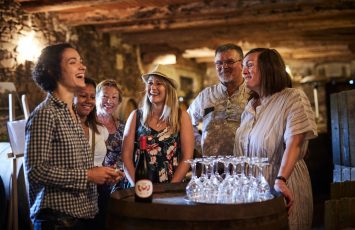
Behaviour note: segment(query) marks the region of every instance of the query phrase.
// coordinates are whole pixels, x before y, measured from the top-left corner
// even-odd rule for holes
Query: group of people
[[[279,53],[274,49],[262,48],[251,49],[244,57],[241,47],[233,44],[225,44],[218,47],[215,53],[215,65],[219,83],[204,89],[194,100],[186,111],[180,108],[177,95],[178,84],[173,77],[173,70],[170,66],[157,65],[149,72],[143,75],[142,79],[145,84],[145,94],[139,109],[132,111],[126,123],[116,118],[114,113],[122,99],[122,91],[114,80],[105,80],[96,85],[95,81],[85,76],[86,68],[77,50],[69,44],[59,44],[49,46],[43,49],[33,73],[33,80],[47,93],[47,98],[31,113],[26,126],[25,171],[29,186],[30,213],[35,229],[52,229],[56,226],[65,229],[95,229],[104,222],[106,209],[110,192],[116,189],[123,189],[134,185],[135,164],[139,155],[139,138],[146,135],[150,169],[153,174],[153,183],[173,183],[183,181],[189,169],[186,160],[193,158],[194,150],[198,151],[204,156],[229,155],[242,155],[255,156],[261,154],[269,158],[271,165],[271,172],[267,177],[270,184],[285,196],[289,213],[290,229],[306,229],[311,227],[313,210],[311,186],[307,168],[303,159],[307,150],[308,140],[317,136],[317,130],[310,102],[302,90],[293,87],[284,62]],[[197,128],[202,122],[202,132]]]

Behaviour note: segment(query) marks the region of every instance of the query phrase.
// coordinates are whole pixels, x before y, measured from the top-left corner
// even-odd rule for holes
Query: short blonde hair
[[[116,81],[112,79],[107,79],[102,81],[97,85],[96,90],[96,95],[97,95],[101,92],[103,87],[111,87],[115,88],[118,92],[119,93],[118,98],[120,104],[122,101],[123,94],[122,91]]]

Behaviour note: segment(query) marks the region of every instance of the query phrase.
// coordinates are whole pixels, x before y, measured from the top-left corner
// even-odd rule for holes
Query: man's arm
[[[201,115],[200,117],[198,106],[199,107],[197,100],[198,100],[198,96],[191,104],[188,109],[187,111],[191,119],[195,141],[195,150],[197,150],[199,154],[203,155],[202,154],[202,150],[201,141],[202,137],[200,132],[198,129],[198,125],[199,123],[202,119]]]

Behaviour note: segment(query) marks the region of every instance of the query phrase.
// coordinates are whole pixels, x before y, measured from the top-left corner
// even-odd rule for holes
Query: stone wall
[[[108,34],[99,34],[91,27],[84,27],[72,28],[59,23],[56,18],[49,14],[27,14],[21,10],[19,4],[11,1],[2,4],[0,10],[0,82],[13,82],[16,88],[18,100],[22,94],[27,94],[30,112],[44,99],[45,95],[36,85],[32,79],[31,75],[34,65],[34,61],[21,61],[19,57],[19,40],[32,32],[41,49],[49,44],[53,44],[61,42],[68,42],[77,47],[87,66],[87,74],[99,82],[104,79],[111,78],[117,80],[122,87],[125,96],[136,98],[143,89],[140,77],[141,73],[137,63],[137,55],[134,47],[123,44],[118,40],[112,40]],[[3,92],[0,96],[1,97],[0,112],[0,140],[7,140],[6,122],[8,119],[8,92]],[[23,115],[19,101],[16,101],[16,119],[21,119]]]
[[[136,47],[122,43],[118,37],[105,33],[97,33],[94,28],[87,26],[83,26],[74,29],[75,33],[78,37],[77,47],[87,67],[87,75],[93,78],[98,82],[105,79],[115,79],[120,85],[124,93],[124,97],[132,97],[136,98],[139,94],[138,92],[143,90],[143,85],[140,77],[141,75],[141,71],[138,64],[138,59],[136,49]]]
[[[13,82],[16,88],[18,96],[25,94],[27,95],[30,109],[31,111],[44,98],[45,94],[36,86],[31,77],[31,74],[34,63],[30,61],[24,61],[20,60],[18,46],[20,39],[32,33],[42,49],[45,45],[65,41],[68,37],[68,28],[58,24],[55,18],[51,17],[47,14],[27,14],[20,10],[20,6],[18,3],[11,1],[6,1],[1,5],[0,12],[0,29],[1,33],[0,38],[0,82]],[[6,92],[1,94],[0,117],[0,140],[6,139],[6,134],[5,123],[8,119],[8,97]],[[19,103],[17,103],[18,111],[17,115],[22,115]],[[21,119],[21,116],[16,118]]]

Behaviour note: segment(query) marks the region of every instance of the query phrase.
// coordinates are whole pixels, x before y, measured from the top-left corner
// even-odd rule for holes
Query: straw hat
[[[180,88],[176,80],[177,76],[175,69],[171,67],[170,66],[157,64],[158,65],[153,66],[153,68],[147,73],[143,75],[142,76],[143,81],[146,83],[150,75],[156,75],[164,78],[176,89]]]

